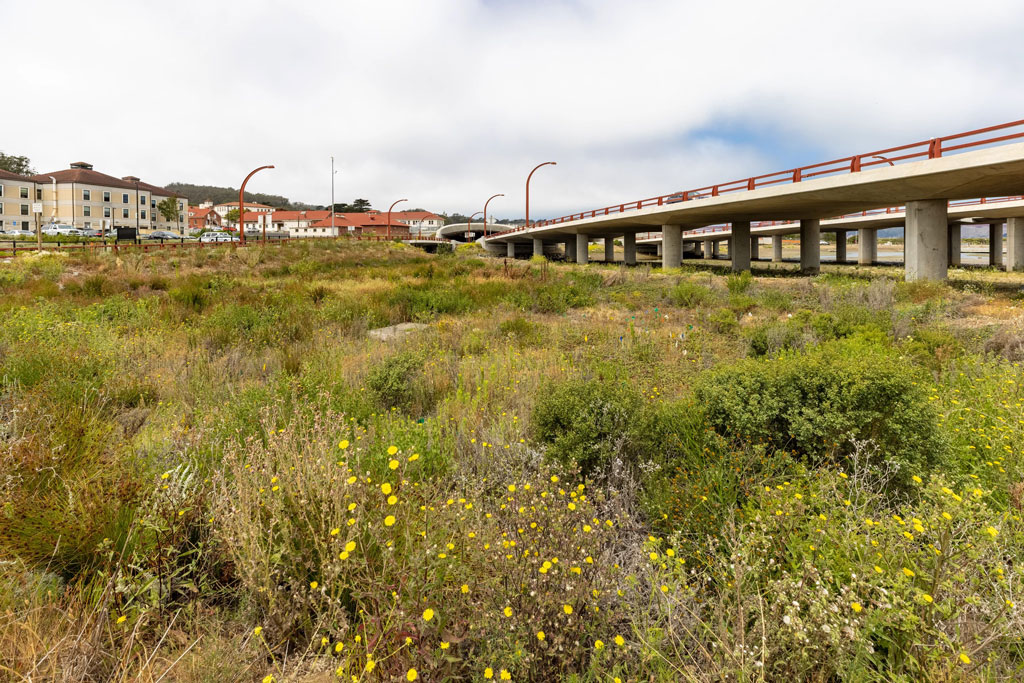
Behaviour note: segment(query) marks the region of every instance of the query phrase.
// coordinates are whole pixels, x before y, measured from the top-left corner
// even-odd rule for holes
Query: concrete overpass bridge
[[[947,209],[948,265],[956,266],[961,264],[961,233],[963,224],[987,224],[989,229],[989,266],[1003,266],[1003,240],[1004,224],[1010,218],[1024,218],[1024,195],[949,202]],[[906,207],[890,207],[885,209],[872,210],[820,221],[820,232],[836,233],[836,262],[847,262],[846,251],[849,233],[857,232],[858,255],[857,262],[863,266],[877,262],[877,230],[896,227],[903,228],[906,223]],[[763,221],[752,222],[750,230],[751,240],[750,255],[752,260],[761,258],[760,249],[762,239],[770,236],[772,243],[772,262],[782,262],[783,236],[800,235],[800,221]],[[719,225],[682,233],[683,249],[706,259],[717,258],[721,242],[731,242],[733,237],[731,225]],[[663,238],[661,233],[637,234],[636,241],[638,249],[654,247],[650,251],[661,255]]]
[[[475,241],[483,236],[485,227],[483,222],[476,223],[472,222],[464,223],[455,223],[443,226],[435,232],[436,237],[466,243]],[[488,235],[496,232],[500,231],[500,227],[491,224],[487,226]]]
[[[802,270],[815,273],[820,265],[820,230],[842,232],[856,230],[865,237],[865,245],[877,244],[877,230],[902,224],[905,229],[905,266],[907,279],[945,279],[950,258],[951,225],[967,219],[985,219],[993,225],[1006,223],[1008,232],[1006,268],[1024,271],[1024,214],[1016,204],[1024,184],[1024,120],[749,178],[585,211],[490,235],[480,240],[489,251],[514,256],[544,253],[549,245],[561,244],[569,261],[588,262],[590,240],[604,239],[606,261],[614,258],[613,239],[622,238],[626,263],[636,263],[637,233],[660,232],[664,267],[680,266],[684,242],[699,242],[707,247],[728,238],[733,271],[749,270],[756,231],[767,230],[769,235],[799,234]],[[977,198],[1004,198],[1008,201],[982,200]],[[707,230],[727,223],[727,229]],[[874,255],[873,247],[859,250]]]

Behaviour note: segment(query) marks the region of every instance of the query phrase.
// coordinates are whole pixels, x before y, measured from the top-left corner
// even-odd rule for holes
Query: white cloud
[[[1016,0],[979,0],[973,3],[865,0],[855,3],[786,1],[714,3],[668,0],[531,2],[454,0],[237,2],[183,0],[173,3],[54,0],[9,8],[4,62],[14,66],[14,88],[25,100],[4,103],[5,152],[31,155],[39,170],[54,170],[81,158],[114,175],[136,174],[152,182],[186,181],[236,186],[252,167],[273,162],[278,168],[255,177],[249,187],[313,203],[329,201],[329,155],[338,158],[337,198],[365,196],[381,207],[404,195],[411,204],[439,210],[473,212],[495,191],[508,195],[491,203],[496,216],[522,216],[524,176],[535,163],[552,159],[560,163],[535,175],[531,213],[538,218],[781,169],[780,148],[807,150],[810,162],[1020,118],[1024,107],[1017,68],[1024,62],[1024,7]],[[692,134],[725,125],[758,131],[758,143],[725,137],[705,141]]]

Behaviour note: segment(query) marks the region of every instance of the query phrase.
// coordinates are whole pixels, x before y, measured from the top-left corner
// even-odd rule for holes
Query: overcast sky
[[[135,175],[157,184],[179,181],[237,187],[249,169],[272,162],[277,168],[257,174],[248,188],[318,205],[330,202],[330,156],[337,158],[336,199],[367,198],[379,209],[399,198],[435,211],[472,213],[493,193],[506,193],[489,207],[496,218],[523,216],[525,174],[539,161],[559,162],[538,172],[531,185],[532,219],[681,190],[1024,118],[1024,3],[1020,0],[927,1],[669,0],[344,0],[229,0],[4,2],[6,92],[22,94],[0,105],[0,151],[29,156],[38,171],[53,171],[81,159],[114,176]]]

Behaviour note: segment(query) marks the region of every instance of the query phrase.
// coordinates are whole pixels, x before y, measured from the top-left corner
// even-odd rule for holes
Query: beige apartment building
[[[54,223],[85,229],[110,229],[116,227],[134,227],[144,234],[155,229],[183,232],[188,226],[188,200],[164,188],[147,183],[134,176],[119,178],[96,171],[87,162],[75,162],[67,169],[27,177],[0,171],[3,207],[0,215],[1,229],[35,229],[36,221],[42,226]],[[175,197],[178,214],[171,220],[165,219],[157,208],[158,204],[169,197]]]
[[[0,169],[0,230],[10,230],[21,229],[34,230],[35,218],[32,211],[35,193],[35,185],[25,177]]]

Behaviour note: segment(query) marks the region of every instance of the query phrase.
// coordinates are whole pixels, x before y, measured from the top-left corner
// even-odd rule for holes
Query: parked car
[[[200,238],[200,242],[210,243],[213,242],[235,242],[239,241],[239,238],[228,233],[224,232],[205,232]]]
[[[10,229],[3,234],[7,237],[30,237],[36,235],[32,231],[19,229]]]
[[[82,230],[68,225],[52,224],[42,231],[44,235],[51,236],[71,236],[80,237],[85,236],[85,232]]]
[[[163,230],[157,230],[141,236],[144,239],[181,239],[182,236],[174,232]]]

